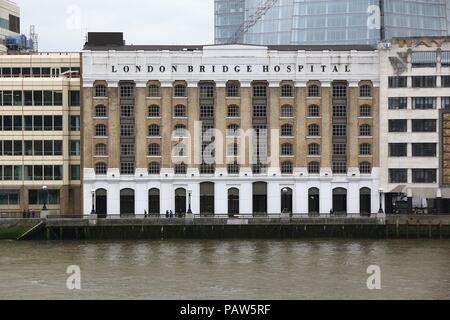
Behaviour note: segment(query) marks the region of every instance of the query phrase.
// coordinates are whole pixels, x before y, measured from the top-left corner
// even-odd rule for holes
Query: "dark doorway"
[[[367,188],[363,188],[361,189],[360,190],[360,214],[363,215],[368,216],[366,215],[371,215],[371,189]]]
[[[253,212],[255,216],[266,216],[267,214],[267,183],[263,182],[257,182],[253,184]]]
[[[333,210],[335,214],[338,214],[343,215],[347,214],[347,190],[343,188],[337,188],[333,190]]]
[[[96,195],[95,204],[95,209],[97,214],[99,218],[106,218],[107,216],[107,190],[103,189],[97,189],[96,192],[95,197]]]
[[[287,213],[292,214],[293,212],[293,190],[290,188],[283,188],[281,191],[281,213]]]
[[[135,194],[133,189],[124,189],[120,191],[120,214],[124,216],[134,216],[135,214]]]
[[[308,205],[309,215],[313,215],[312,216],[321,214],[320,213],[320,192],[318,188],[310,188],[308,192]]]
[[[230,188],[228,191],[228,213],[230,217],[232,217],[239,214],[240,208],[240,199],[239,197],[240,193],[239,189],[235,188]]]
[[[205,182],[200,184],[200,211],[201,215],[206,216],[214,216],[215,210],[215,205],[214,203],[215,199],[214,194],[215,190],[214,183],[209,182]]]
[[[179,188],[175,190],[175,213],[185,215],[187,211],[187,196],[186,189],[182,188]]]
[[[149,206],[149,211],[148,211],[150,215],[154,215],[159,216],[160,214],[160,190],[155,188],[149,190],[148,200]]]

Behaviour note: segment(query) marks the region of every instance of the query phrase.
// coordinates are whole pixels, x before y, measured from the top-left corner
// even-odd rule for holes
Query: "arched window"
[[[148,108],[148,117],[153,118],[159,118],[160,116],[160,107],[157,105],[150,105]]]
[[[159,175],[160,173],[161,168],[159,163],[155,162],[150,162],[148,166],[148,171],[149,175]]]
[[[359,166],[360,172],[362,174],[371,174],[372,172],[372,166],[370,162],[364,161],[366,162],[361,162]]]
[[[175,85],[174,90],[174,97],[185,97],[187,96],[186,91],[186,86],[182,84],[177,84],[179,85]]]
[[[174,117],[179,118],[183,118],[187,117],[187,111],[186,106],[182,105],[176,105],[174,109]]]
[[[308,145],[308,155],[315,156],[320,155],[320,148],[319,144],[313,143]]]
[[[372,117],[372,109],[370,105],[364,105],[360,106],[360,117]]]
[[[288,161],[286,161],[282,163],[281,168],[281,173],[284,174],[292,174],[293,172],[293,166],[292,162]]]
[[[283,124],[281,128],[281,136],[286,137],[290,137],[294,135],[293,132],[293,126],[289,124]]]
[[[173,149],[173,154],[172,152],[173,157],[185,157],[187,154],[187,149],[186,145],[182,143],[179,143],[175,145]]]
[[[283,105],[281,108],[281,117],[284,118],[290,118],[294,117],[294,113],[293,108],[291,105]]]
[[[182,124],[177,124],[176,126],[175,124],[173,135],[174,138],[180,138],[187,137],[187,133],[188,133],[186,126]]]
[[[148,155],[151,156],[160,156],[160,145],[158,144],[150,144],[148,147]]]
[[[293,145],[289,143],[284,143],[286,144],[282,144],[281,149],[281,155],[284,156],[292,156],[294,152],[293,149]]]
[[[160,87],[161,86],[153,84],[155,85],[150,85],[148,88],[148,97],[160,97]]]
[[[281,97],[293,97],[293,87],[290,85],[283,85],[281,88]]]
[[[203,182],[201,183],[200,184],[200,213],[203,215],[214,215],[215,211],[215,187],[214,183],[210,182]]]
[[[360,88],[360,97],[372,97],[372,91],[371,86],[367,85],[362,85]]]
[[[95,149],[95,155],[98,156],[106,156],[108,155],[107,146],[106,144],[96,144]]]
[[[95,97],[106,97],[107,95],[107,90],[105,85],[96,85],[95,88]]]
[[[308,117],[320,117],[320,107],[317,105],[312,105],[308,106]]]
[[[311,174],[319,174],[320,172],[320,165],[319,163],[314,161],[315,162],[309,162],[308,165],[308,173]]]
[[[178,175],[183,175],[187,173],[187,167],[185,163],[183,162],[175,164],[174,169],[175,174]]]
[[[236,118],[240,117],[240,111],[239,106],[235,105],[230,105],[229,107],[228,105],[228,110],[227,117],[234,118]]]
[[[235,124],[234,124],[227,126],[227,136],[230,137],[239,137],[240,133],[240,129],[239,125]]]
[[[102,105],[97,105],[95,108],[95,117],[100,118],[106,118],[107,116],[107,110],[106,106]]]
[[[359,129],[360,133],[359,132],[360,136],[371,136],[372,134],[371,126],[367,124],[365,124],[360,126],[360,131]]]
[[[320,136],[320,126],[316,124],[313,124],[308,126],[308,136],[313,136],[315,137]]]
[[[155,124],[153,124],[148,127],[148,136],[151,137],[159,137],[160,135],[160,126]]]
[[[240,208],[240,202],[239,196],[240,198],[240,193],[239,189],[235,188],[230,188],[228,191],[228,213],[231,218],[235,215],[239,214]]]
[[[160,190],[156,188],[154,188],[149,190],[148,195],[149,210],[149,214],[155,215],[159,215],[160,213]]]
[[[308,87],[308,96],[311,97],[320,97],[320,90],[318,86],[316,85],[312,85]]]
[[[98,137],[106,137],[107,135],[107,126],[102,124],[100,124],[95,126],[95,135]]]
[[[341,214],[346,214],[347,212],[347,190],[344,188],[335,188],[333,191],[333,209],[334,213]]]
[[[106,163],[100,162],[95,165],[95,173],[98,175],[106,175],[107,173],[107,167]]]
[[[370,144],[366,143],[362,144],[360,144],[360,155],[371,155],[372,153],[372,149]]]

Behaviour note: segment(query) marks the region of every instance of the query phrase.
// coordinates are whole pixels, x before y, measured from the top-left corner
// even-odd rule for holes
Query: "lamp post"
[[[383,205],[383,189],[381,188],[379,189],[380,203],[380,208],[378,213],[380,214],[384,214]]]
[[[92,208],[91,215],[95,215],[96,214],[95,205],[95,194],[96,190],[94,189],[91,190],[92,200]]]
[[[42,188],[44,199],[43,198],[44,203],[43,204],[43,209],[42,209],[45,213],[47,210],[48,193],[48,189],[47,186],[43,186]]]
[[[191,207],[191,201],[192,191],[190,188],[188,191],[188,210],[187,214],[190,215],[194,214],[193,213]]]
[[[283,188],[282,191],[282,214],[285,214],[288,210],[288,208],[286,208],[286,202],[287,192],[288,192],[287,188]]]

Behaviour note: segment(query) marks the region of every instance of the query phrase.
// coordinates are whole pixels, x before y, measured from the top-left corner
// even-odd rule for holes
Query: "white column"
[[[191,208],[194,215],[200,215],[200,184],[198,183],[190,183],[188,187],[188,189],[192,190],[191,204]],[[188,194],[187,197],[189,197]],[[187,199],[188,201],[190,200],[188,199]]]
[[[280,214],[281,212],[281,195],[280,186],[278,182],[269,182],[268,185],[267,195],[268,201],[268,214]]]
[[[92,196],[91,191],[93,188],[93,186],[89,183],[85,183],[83,187],[83,205],[84,205],[83,209],[84,215],[90,215],[92,210]]]
[[[219,182],[215,183],[215,214],[227,214],[228,212],[228,193],[227,186],[225,182]]]
[[[174,192],[172,189],[172,183],[169,183],[165,182],[161,184],[160,197],[161,195],[160,212],[161,216],[165,216],[167,210],[172,210],[175,212],[174,210],[175,206],[175,201]]]
[[[250,182],[244,182],[241,184],[240,195],[240,214],[245,215],[250,215],[250,217],[253,213],[253,192],[252,183]]]
[[[308,213],[309,211],[309,206],[308,208],[309,203],[308,198],[308,190],[306,184],[302,182],[297,182],[295,186],[294,195],[294,214],[299,214],[304,215]]]
[[[120,215],[120,187],[118,182],[111,182],[108,184],[107,197],[107,210],[108,216]]]
[[[323,214],[329,214],[332,208],[333,204],[333,194],[332,189],[331,182],[322,182],[320,188],[320,213]]]
[[[135,214],[138,215],[143,215],[146,210],[148,214],[148,195],[147,184],[143,182],[138,182],[137,184],[136,182],[135,195]]]
[[[355,215],[359,215],[360,211],[360,196],[359,183],[355,181],[351,181],[348,188],[347,193],[347,212],[349,216]]]

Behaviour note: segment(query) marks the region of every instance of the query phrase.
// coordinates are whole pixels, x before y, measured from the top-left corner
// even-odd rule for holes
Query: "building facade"
[[[237,39],[238,43],[265,45],[311,44],[368,44],[375,45],[382,39],[389,39],[393,37],[432,36],[444,36],[448,34],[446,0],[424,1],[404,0],[278,0],[259,21]],[[217,44],[227,44],[244,21],[251,21],[257,12],[264,8],[263,4],[270,2],[263,0],[215,0],[215,36]]]
[[[432,213],[450,213],[449,131],[448,114],[450,107],[450,47],[449,38],[395,38],[390,42],[380,44],[381,66],[380,96],[381,118],[386,120],[380,124],[381,144],[381,177],[383,188],[386,193],[386,213],[400,212],[405,213],[415,209]]]
[[[0,52],[6,52],[5,37],[10,36],[18,36],[20,33],[20,9],[17,4],[11,1],[7,0],[0,0]]]
[[[51,215],[72,215],[81,213],[81,152],[80,85],[80,53],[41,53],[35,54],[0,55],[0,182],[0,213],[5,214],[19,214],[25,210],[39,212],[45,203]]]
[[[168,210],[185,214],[190,208],[195,215],[276,215],[282,212],[296,215],[337,213],[346,212],[350,215],[379,212],[379,93],[378,52],[370,49],[357,51],[342,47],[332,51],[320,49],[305,52],[303,47],[292,48],[233,45],[229,46],[182,47],[128,46],[100,46],[88,42],[83,52],[83,112],[84,134],[83,152],[84,166],[84,214],[91,214],[93,207],[98,215],[163,214]]]

